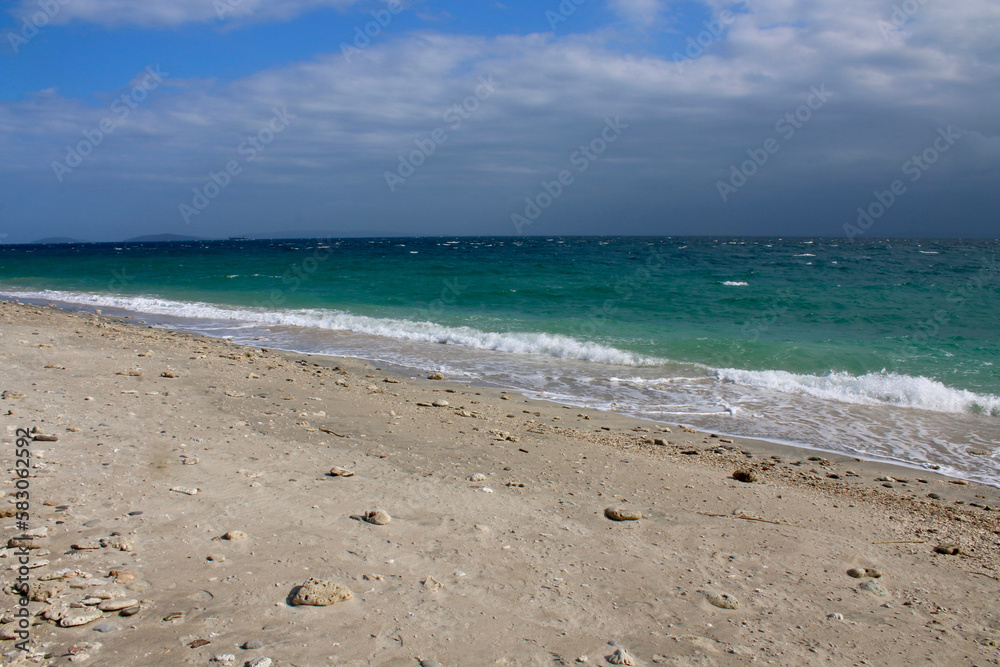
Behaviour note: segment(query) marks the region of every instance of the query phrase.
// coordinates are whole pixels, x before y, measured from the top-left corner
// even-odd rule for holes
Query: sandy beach
[[[930,471],[896,467],[528,399],[515,393],[395,373],[358,360],[287,353],[147,327],[136,321],[6,302],[0,304],[0,418],[5,476],[2,652],[12,664],[317,666],[321,665],[813,665],[1000,665],[1000,491],[950,479]],[[17,522],[17,428],[32,431],[27,530]],[[16,590],[21,544],[29,544],[27,623],[17,616],[21,594]]]

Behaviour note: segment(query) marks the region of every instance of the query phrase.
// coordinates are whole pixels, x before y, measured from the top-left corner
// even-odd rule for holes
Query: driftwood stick
[[[734,518],[752,521],[762,522],[777,525],[789,525],[788,523],[773,521],[756,517],[753,517],[742,514],[736,515],[718,514],[699,512],[698,514],[715,517],[723,517]]]

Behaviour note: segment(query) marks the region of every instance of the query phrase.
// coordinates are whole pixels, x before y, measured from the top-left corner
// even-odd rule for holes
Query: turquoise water
[[[922,466],[940,466],[948,473],[1000,484],[998,456],[970,455],[969,448],[993,452],[1000,435],[1000,284],[997,279],[998,241],[905,240],[849,242],[837,239],[533,238],[523,237],[196,242],[171,244],[0,246],[0,293],[145,315],[148,321],[291,349],[357,356],[421,371],[432,369],[566,401],[730,433],[757,436]]]

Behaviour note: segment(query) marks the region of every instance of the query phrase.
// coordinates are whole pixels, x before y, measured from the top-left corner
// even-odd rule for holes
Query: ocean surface
[[[151,324],[227,337],[265,347],[359,357],[413,372],[440,371],[455,379],[521,390],[530,395],[729,434],[749,436],[933,469],[1000,487],[1000,241],[578,237],[460,238],[348,239],[0,246],[0,295],[139,317]]]

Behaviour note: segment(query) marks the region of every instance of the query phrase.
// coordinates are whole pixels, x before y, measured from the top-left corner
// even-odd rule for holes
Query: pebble
[[[663,438],[653,438],[653,444],[659,446],[668,446],[668,443],[669,444],[667,440]]]
[[[865,568],[865,574],[870,577],[875,578],[880,578],[883,576],[881,571],[877,569],[873,568]]]
[[[260,649],[264,647],[264,642],[258,639],[253,639],[245,642],[241,647],[242,649],[247,650],[256,650]]]
[[[36,434],[32,437],[33,441],[46,442],[54,442],[59,440],[58,435],[48,434]]]
[[[389,514],[383,510],[376,509],[366,512],[363,518],[367,522],[376,525],[386,525],[391,522],[391,518]]]
[[[134,599],[118,599],[114,600],[107,600],[100,603],[97,608],[102,611],[118,611],[135,606],[139,604],[138,600]]]
[[[170,491],[171,491],[188,495],[196,495],[200,490],[196,488],[172,487],[171,486]]]
[[[435,400],[432,404],[433,407],[449,407],[449,402],[445,400]]]
[[[442,667],[441,663],[437,661],[433,660],[419,660],[420,667]]]
[[[98,625],[94,626],[93,630],[97,632],[106,633],[116,631],[117,627],[111,624],[107,623],[103,623]]]
[[[443,380],[445,379],[443,374],[439,372],[435,372],[428,375],[428,379],[433,380]]]
[[[115,577],[115,583],[124,585],[132,582],[138,578],[137,573],[131,570],[125,569],[111,569],[108,574],[109,577]]]
[[[931,493],[927,494],[929,498],[934,499],[941,499],[942,497],[940,494],[931,492],[933,493]]]
[[[961,553],[961,549],[958,545],[951,543],[942,543],[935,547],[934,550],[937,553],[947,555],[958,555]]]
[[[89,540],[86,541],[75,543],[71,545],[71,548],[75,550],[94,550],[102,548],[101,543],[97,540]]]
[[[759,477],[755,470],[741,469],[732,473],[732,478],[738,481],[746,483],[752,483],[758,481]]]
[[[228,531],[223,535],[223,539],[230,541],[243,541],[248,539],[248,535],[242,531]]]
[[[844,621],[844,616],[840,613],[835,613],[837,612],[830,614],[826,617],[831,620]]]
[[[72,627],[84,625],[98,619],[103,615],[101,611],[92,607],[87,607],[80,609],[69,609],[60,619],[58,624],[62,627]]]
[[[848,575],[854,578],[862,578],[866,576],[866,570],[859,568],[852,568],[847,571]]]
[[[213,662],[222,663],[230,663],[235,662],[236,658],[235,654],[219,654],[214,656],[212,660]]]
[[[611,655],[606,658],[609,663],[617,665],[635,665],[636,663],[634,658],[629,654],[625,648],[619,646]]]
[[[733,597],[725,593],[708,593],[706,596],[710,604],[716,607],[723,609],[734,610],[739,608],[739,602]]]
[[[213,562],[224,562],[226,559],[224,555],[220,554],[209,554],[206,559]]]
[[[488,477],[483,473],[475,473],[466,478],[470,481],[474,482],[478,482],[485,481]]]
[[[328,606],[339,602],[351,599],[353,595],[349,589],[338,583],[323,579],[309,578],[296,592],[291,602],[292,605]]]
[[[132,607],[127,608],[120,611],[120,616],[127,617],[137,614],[141,610],[141,606],[137,605]]]
[[[610,519],[616,521],[634,521],[643,518],[641,511],[622,508],[617,508],[609,507],[605,509],[605,516]]]
[[[11,391],[4,391],[0,397],[5,400],[12,400],[21,399],[25,398],[25,394],[19,392]]]
[[[355,475],[354,472],[344,468],[337,466],[335,466],[330,470],[329,475],[335,477],[350,477]]]
[[[261,657],[244,663],[244,667],[272,667],[273,663],[272,659],[268,657]]]
[[[879,582],[873,580],[864,582],[858,586],[859,590],[878,597],[889,597],[890,595],[889,591]]]

